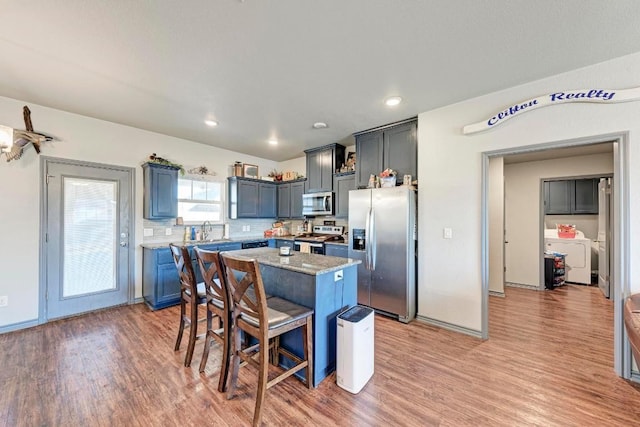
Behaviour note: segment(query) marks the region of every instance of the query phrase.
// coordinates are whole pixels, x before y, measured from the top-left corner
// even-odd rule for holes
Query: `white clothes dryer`
[[[577,230],[575,238],[559,238],[558,233],[556,229],[545,229],[545,250],[566,254],[565,259],[565,281],[570,282],[584,284],[591,284],[591,239],[585,237],[583,232]]]

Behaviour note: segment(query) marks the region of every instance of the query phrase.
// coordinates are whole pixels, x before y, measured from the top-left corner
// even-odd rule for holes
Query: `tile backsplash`
[[[175,219],[159,220],[151,220],[143,219],[143,243],[160,243],[181,241],[184,237],[185,227],[191,228],[191,225],[175,225]],[[275,220],[271,219],[240,219],[236,220],[228,220],[229,228],[229,238],[236,239],[262,237],[265,230],[270,229]],[[345,227],[346,232],[349,224],[346,219],[337,219],[329,217],[325,218],[311,218],[314,225],[319,225],[323,224],[324,220],[335,220],[336,225]],[[224,224],[214,224],[212,227],[212,235],[209,239],[222,239],[224,232]],[[293,220],[286,219],[285,222],[288,222],[291,234],[297,234],[304,220],[291,219]],[[195,225],[196,229],[200,229],[200,225]]]

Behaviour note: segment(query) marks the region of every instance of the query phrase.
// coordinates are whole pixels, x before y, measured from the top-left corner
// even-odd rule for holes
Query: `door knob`
[[[125,247],[127,246],[127,242],[123,241],[121,243],[120,241],[120,245],[121,247]]]

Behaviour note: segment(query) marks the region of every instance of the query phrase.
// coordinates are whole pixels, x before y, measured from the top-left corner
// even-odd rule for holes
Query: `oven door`
[[[310,253],[322,255],[324,255],[324,244],[322,243],[314,242],[310,242],[294,241],[294,250],[296,251],[300,251],[301,249],[301,243],[309,245],[309,249]]]

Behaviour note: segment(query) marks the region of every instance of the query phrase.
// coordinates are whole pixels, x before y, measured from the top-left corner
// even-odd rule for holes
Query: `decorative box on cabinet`
[[[264,181],[239,177],[229,177],[229,218],[233,219],[242,218],[275,218],[277,215],[277,205],[276,184]]]
[[[349,191],[355,189],[355,173],[351,172],[352,173],[337,174],[334,177],[335,205],[334,217],[338,218],[348,218],[349,206]]]
[[[160,219],[173,218],[177,217],[178,209],[178,199],[177,195],[178,179],[178,168],[154,163],[146,163],[142,165],[144,172],[144,183],[143,216],[146,219]]]
[[[331,144],[326,146],[315,148],[316,149],[305,150],[306,155],[307,193],[322,192],[333,191],[333,175],[337,169],[344,163],[345,157],[345,147],[339,144]]]
[[[417,179],[417,120],[412,119],[400,123],[388,125],[371,131],[355,134],[356,142],[356,188],[366,188],[371,174],[376,175],[389,167],[398,173],[397,184],[401,184],[403,175],[411,175],[413,179]]]

